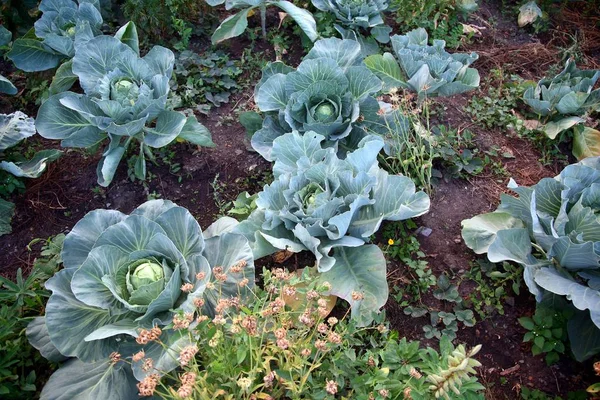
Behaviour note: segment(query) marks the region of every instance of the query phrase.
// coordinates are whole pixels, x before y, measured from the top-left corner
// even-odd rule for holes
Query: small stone
[[[425,237],[429,237],[432,233],[432,229],[427,227],[420,227],[416,230],[416,234],[419,234]]]

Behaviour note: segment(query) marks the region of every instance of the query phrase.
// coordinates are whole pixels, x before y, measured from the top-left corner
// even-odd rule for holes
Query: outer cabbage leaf
[[[33,136],[36,132],[34,119],[19,111],[8,115],[4,114],[0,114],[0,151],[3,151],[15,145],[26,138]]]
[[[14,162],[0,161],[0,169],[5,170],[18,177],[33,178],[37,178],[42,174],[46,167],[48,162],[58,159],[62,153],[61,151],[54,149],[47,150],[41,150],[34,155],[31,160],[20,162]]]
[[[16,87],[8,79],[1,75],[0,76],[0,93],[4,93],[6,94],[13,95],[17,93],[18,91]]]
[[[381,250],[375,245],[366,245],[355,248],[336,248],[334,252],[335,264],[330,270],[321,275],[320,280],[329,282],[332,287],[330,293],[347,301],[351,306],[351,317],[358,321],[360,325],[367,325],[372,322],[372,314],[374,310],[378,310],[386,304],[388,296],[388,287],[386,277],[386,260]],[[358,293],[362,299],[358,300],[353,299],[353,294]]]
[[[532,187],[519,187],[512,179],[509,185],[520,197],[503,195],[497,212],[476,216],[463,222],[463,237],[467,245],[478,253],[486,253],[491,262],[512,261],[525,265],[524,278],[530,290],[540,302],[546,293],[564,296],[571,301],[575,308],[584,312],[574,316],[579,322],[569,322],[569,327],[573,324],[589,326],[582,319],[588,314],[596,328],[600,328],[600,294],[596,276],[600,270],[600,222],[597,217],[600,206],[600,157],[591,157],[566,167],[555,179],[545,178]],[[577,359],[588,358],[600,350],[599,343],[579,340],[578,335],[569,334]]]
[[[43,389],[39,399],[45,400],[102,399],[129,400],[137,397],[138,392],[136,386],[136,382],[131,372],[131,368],[123,361],[113,365],[109,359],[91,363],[85,363],[73,358],[66,363],[53,374]]]

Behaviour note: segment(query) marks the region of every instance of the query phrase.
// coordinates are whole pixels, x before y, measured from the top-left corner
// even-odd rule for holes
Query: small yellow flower
[[[388,241],[388,245],[394,245],[394,243],[395,243],[393,239],[390,238]]]

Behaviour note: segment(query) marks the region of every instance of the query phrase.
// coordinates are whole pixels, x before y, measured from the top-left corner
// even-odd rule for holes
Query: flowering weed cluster
[[[390,332],[383,323],[384,314],[375,315],[375,325],[359,328],[350,318],[329,316],[328,292],[330,284],[315,281],[307,271],[300,276],[281,269],[264,272],[264,289],[255,288],[252,304],[241,304],[237,298],[215,298],[215,315],[203,315],[201,307],[193,316],[183,315],[173,320],[172,330],[179,333],[187,331],[191,344],[183,346],[176,356],[180,367],[169,374],[151,374],[138,384],[140,396],[155,396],[167,399],[299,399],[304,398],[319,399],[348,398],[369,400],[393,398],[405,399],[420,398],[434,398],[436,394],[430,376],[447,376],[443,371],[452,366],[452,353],[454,349],[449,340],[441,340],[442,355],[431,349],[421,349],[418,342],[399,341],[397,332]],[[469,392],[474,393],[483,388],[467,373],[457,387],[457,399]],[[142,342],[152,340],[160,343],[161,334],[157,330],[141,332]],[[159,365],[154,365],[142,350],[132,356],[133,361],[140,361],[160,371]]]

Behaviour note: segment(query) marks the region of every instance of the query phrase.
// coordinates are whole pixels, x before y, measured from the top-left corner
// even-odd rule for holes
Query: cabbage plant
[[[247,219],[237,226],[236,231],[244,234],[251,243],[255,259],[283,250],[298,252],[306,250],[314,254],[318,271],[322,273],[321,279],[331,284],[331,293],[348,301],[352,307],[352,316],[365,325],[373,313],[387,302],[386,261],[378,246],[366,244],[384,220],[397,221],[418,216],[427,212],[430,205],[429,197],[422,191],[417,192],[411,179],[404,176],[390,175],[378,166],[377,155],[384,145],[381,137],[372,135],[364,138],[355,151],[348,153],[345,159],[339,159],[334,148],[322,146],[327,138],[311,131],[303,134],[293,132],[275,139],[272,156],[275,161],[273,168],[274,182],[264,187],[256,200],[256,208]]]
[[[281,0],[205,0],[211,6],[216,6],[225,3],[226,10],[241,9],[239,12],[226,18],[214,32],[211,39],[213,44],[241,35],[246,30],[248,23],[248,17],[258,9],[260,13],[262,34],[263,40],[267,41],[266,22],[266,10],[267,6],[275,6],[279,8],[296,22],[300,28],[313,43],[318,37],[315,20],[310,12],[293,4],[292,2]]]
[[[404,88],[416,92],[420,97],[445,96],[450,96],[466,92],[478,88],[480,81],[478,70],[468,67],[479,58],[476,53],[467,54],[463,53],[457,53],[451,54],[445,51],[445,40],[434,40],[433,46],[429,46],[427,33],[424,28],[419,28],[402,35],[394,35],[391,39],[396,58],[391,53],[377,54],[369,56],[364,60],[367,67],[383,80],[386,89],[397,88]]]
[[[341,139],[347,139],[354,130],[359,136],[364,134],[364,127],[367,122],[377,120],[380,106],[374,96],[382,87],[381,81],[362,64],[360,44],[356,41],[331,38],[317,41],[296,70],[280,62],[268,64],[263,70],[262,77],[255,89],[255,101],[260,110],[267,113],[261,129],[254,134],[251,141],[253,148],[268,160],[272,160],[271,153],[274,139],[293,130],[303,133],[309,131],[322,135],[333,144]]]
[[[553,78],[545,78],[539,81],[537,85],[529,88],[524,92],[523,100],[539,118],[542,124],[538,129],[543,131],[549,138],[554,139],[561,133],[577,125],[584,123],[588,114],[600,111],[600,88],[593,90],[594,86],[600,77],[600,70],[578,70],[574,61],[570,59],[566,63],[565,69]],[[590,128],[584,129],[575,129],[573,148],[573,154],[579,159],[600,155],[600,132]]]
[[[8,56],[18,68],[26,72],[41,71],[57,67],[61,61],[72,58],[75,54],[76,47],[84,45],[89,40],[100,33],[100,28],[103,22],[98,0],[79,0],[78,3],[72,0],[41,0],[38,9],[43,13],[41,18],[34,25],[34,29],[21,38],[16,40]]]
[[[169,201],[153,200],[143,204],[128,215],[112,210],[96,210],[89,213],[75,225],[64,241],[61,257],[65,267],[47,282],[46,286],[52,293],[47,303],[45,316],[36,318],[28,327],[27,335],[31,343],[49,360],[66,362],[51,376],[41,394],[41,399],[63,400],[72,399],[137,399],[136,383],[150,373],[166,374],[178,366],[177,356],[181,348],[189,345],[192,338],[187,330],[165,330],[177,315],[200,313],[214,315],[217,298],[237,297],[243,302],[254,281],[254,268],[251,248],[244,236],[229,232],[237,222],[230,218],[220,219],[203,232],[189,211]],[[114,351],[124,359],[141,349],[135,342],[141,330],[162,327],[161,344],[151,342],[144,345],[145,357],[153,360],[153,368],[143,368],[143,362],[115,360]],[[237,285],[244,278],[248,279],[248,286]]]
[[[341,34],[343,38],[356,40],[360,41],[363,46],[363,52],[369,52],[368,48],[373,48],[376,53],[378,48],[376,43],[363,36],[362,31],[369,29],[373,38],[382,43],[388,43],[390,39],[389,35],[392,29],[389,26],[385,25],[382,13],[389,8],[389,0],[311,0],[313,5],[319,10],[333,13],[341,25],[335,25],[336,30]]]
[[[166,104],[174,62],[174,54],[168,49],[158,46],[153,47],[144,57],[140,59],[137,35],[134,25],[130,22],[125,28],[119,31],[116,37],[98,36],[90,40],[86,45],[77,48],[72,64],[72,71],[78,78],[84,94],[65,92],[50,97],[39,109],[36,124],[37,131],[45,138],[62,140],[61,145],[65,147],[92,147],[109,139],[97,169],[98,183],[102,186],[108,186],[112,180],[118,165],[129,147],[135,143],[139,149],[135,169],[135,177],[144,180],[146,173],[146,156],[152,157],[152,149],[165,146],[177,139],[204,146],[213,146],[208,130],[192,116],[187,118],[181,113],[166,109]]]
[[[486,254],[491,262],[514,261],[524,266],[524,279],[531,293],[541,302],[545,294],[562,296],[571,301],[576,314],[568,321],[568,329],[572,350],[578,360],[583,360],[600,351],[600,249],[600,157],[594,157],[566,167],[556,178],[544,178],[532,187],[520,187],[512,180],[508,186],[518,194],[518,198],[502,194],[500,207],[494,212],[479,215],[462,222],[462,235],[466,244],[478,254]]]
[[[16,145],[23,140],[36,134],[34,120],[20,111],[11,114],[0,114],[0,155],[8,149]],[[3,170],[17,177],[30,178],[38,178],[46,168],[47,163],[57,159],[61,153],[59,150],[51,149],[37,151],[31,160],[16,162],[3,160],[0,156],[0,170]],[[12,232],[10,222],[14,212],[14,204],[0,198],[0,236]]]
[[[381,14],[388,8],[389,4],[388,0],[311,0],[314,6],[319,10],[334,13],[336,17],[344,26],[355,29],[358,28],[370,28],[375,26],[385,24]]]

